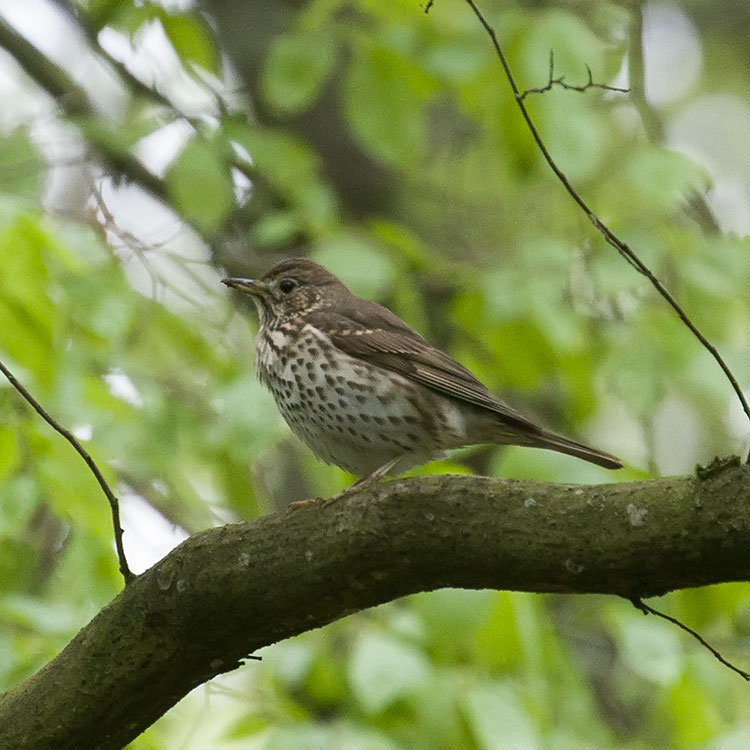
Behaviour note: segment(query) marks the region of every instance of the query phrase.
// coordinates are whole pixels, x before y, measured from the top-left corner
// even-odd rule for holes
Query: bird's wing
[[[509,406],[493,396],[483,384],[468,370],[448,355],[433,346],[390,311],[375,303],[361,304],[365,300],[358,300],[360,308],[344,314],[328,310],[315,311],[307,317],[308,322],[328,336],[336,347],[347,354],[387,370],[394,372],[444,395],[482,407],[494,412],[506,421],[526,431],[539,432],[540,428]]]

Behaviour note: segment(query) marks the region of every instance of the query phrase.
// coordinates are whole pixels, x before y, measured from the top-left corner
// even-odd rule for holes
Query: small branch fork
[[[704,647],[721,663],[739,675],[746,681],[750,682],[750,673],[739,668],[730,662],[716,649],[708,643],[699,633],[672,616],[655,609],[645,603],[638,597],[630,599],[632,604],[645,615],[652,614],[671,623],[686,632],[694,638]]]
[[[32,407],[50,426],[70,443],[92,472],[109,502],[114,530],[115,544],[119,562],[119,568],[126,584],[133,580],[135,576],[129,568],[125,554],[122,538],[123,532],[120,523],[119,502],[96,463],[80,442],[70,431],[63,427],[51,416],[16,378],[4,363],[0,361],[0,370],[11,384]]]
[[[534,89],[521,93],[518,87],[514,76],[494,30],[473,0],[465,0],[489,36],[510,85],[519,108],[533,138],[547,163],[569,194],[584,212],[594,226],[603,236],[606,241],[638,272],[647,278],[653,286],[718,364],[730,383],[746,415],[750,421],[750,405],[745,397],[739,384],[731,370],[716,348],[692,321],[673,296],[631,248],[614,234],[599,218],[583,199],[551,156],[524,102],[524,97]],[[429,12],[435,0],[429,0],[422,7],[425,13]]]
[[[588,81],[582,85],[576,85],[570,84],[564,81],[564,75],[554,77],[554,51],[551,49],[550,54],[549,75],[548,82],[545,86],[536,88],[530,88],[521,93],[519,101],[523,100],[529,95],[534,93],[541,94],[551,90],[556,85],[564,89],[582,93],[592,88],[597,88],[602,90],[620,93],[630,93],[630,89],[626,88],[620,88],[594,82],[590,67],[585,65],[588,77]]]

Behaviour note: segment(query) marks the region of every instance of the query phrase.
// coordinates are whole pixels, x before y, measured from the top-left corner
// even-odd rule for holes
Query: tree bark
[[[670,590],[750,578],[750,467],[733,460],[702,469],[694,476],[595,486],[554,484],[476,477],[435,476],[383,484],[325,508],[316,506],[201,532],[191,537],[132,583],[91,621],[54,660],[32,677],[0,697],[0,746],[18,750],[119,749],[132,740],[194,687],[237,666],[254,650],[361,610],[412,593],[446,587],[510,589],[529,592],[607,593],[631,598],[662,594]]]

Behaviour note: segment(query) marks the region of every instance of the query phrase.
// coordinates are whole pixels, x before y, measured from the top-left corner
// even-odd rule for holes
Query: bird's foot
[[[287,507],[286,512],[289,513],[293,512],[301,508],[313,505],[320,505],[321,503],[325,504],[322,497],[315,497],[292,502]]]
[[[362,486],[360,482],[355,482],[355,483],[322,501],[322,507],[327,507],[349,495],[354,493]]]

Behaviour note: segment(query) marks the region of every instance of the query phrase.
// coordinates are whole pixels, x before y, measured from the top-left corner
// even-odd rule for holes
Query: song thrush
[[[223,284],[251,295],[259,311],[260,326],[256,340],[256,362],[259,378],[271,391],[286,422],[318,458],[351,472],[361,479],[331,501],[353,489],[441,456],[445,450],[476,444],[510,444],[543,448],[568,454],[610,469],[622,468],[622,463],[615,457],[541,428],[491,394],[466,368],[428,342],[393,313],[379,304],[354,296],[338,278],[319,265],[307,259],[287,259],[276,264],[260,279],[224,278]]]

